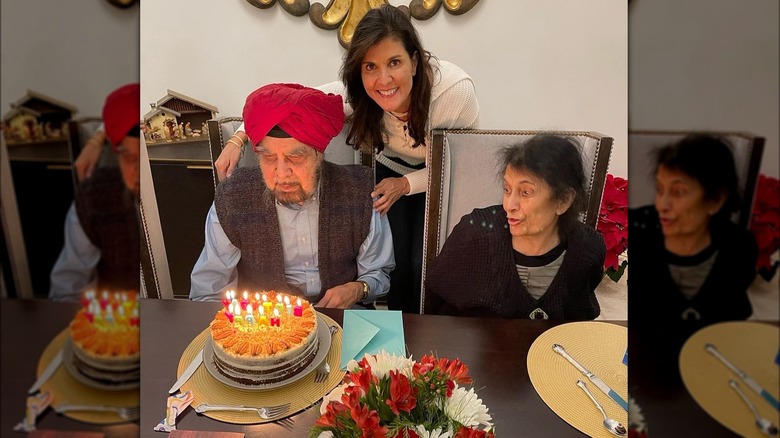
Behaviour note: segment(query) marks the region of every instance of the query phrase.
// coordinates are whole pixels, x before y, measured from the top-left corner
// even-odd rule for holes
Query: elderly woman
[[[429,268],[426,283],[426,294],[431,294],[433,313],[539,319],[580,320],[595,319],[601,310],[594,291],[603,277],[603,267],[606,249],[602,236],[595,230],[578,221],[578,215],[584,208],[586,201],[584,172],[578,145],[572,138],[553,136],[537,136],[522,144],[503,150],[503,204],[475,210],[462,218]]]
[[[722,140],[708,136],[689,136],[678,142],[658,149],[655,153],[655,177],[656,193],[654,205],[629,212],[631,269],[631,295],[629,303],[630,336],[646,348],[641,348],[649,357],[636,357],[635,364],[671,363],[666,371],[676,374],[676,357],[685,340],[695,331],[707,325],[728,320],[743,320],[749,317],[752,311],[746,290],[755,277],[757,247],[752,235],[732,222],[729,216],[738,208],[737,176],[733,157],[729,148]]]

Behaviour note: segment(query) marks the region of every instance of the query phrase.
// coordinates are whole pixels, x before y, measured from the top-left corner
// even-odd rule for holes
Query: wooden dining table
[[[430,352],[441,357],[458,358],[468,365],[477,393],[487,407],[495,422],[498,436],[561,437],[584,435],[559,417],[544,403],[531,384],[526,365],[526,355],[531,345],[540,334],[561,322],[535,320],[508,320],[403,314],[404,333],[408,352],[415,360]],[[222,304],[171,300],[144,300],[141,304],[142,336],[141,437],[160,437],[153,429],[165,416],[167,391],[177,379],[177,366],[182,353],[192,340],[207,327]],[[198,414],[189,408],[177,418],[177,429],[204,431],[229,431],[242,432],[248,437],[307,437],[310,429],[319,415],[318,405],[291,416],[292,424],[269,423],[256,425],[240,425],[221,422]],[[344,311],[334,309],[318,309],[341,325]],[[624,321],[615,323],[625,326]]]

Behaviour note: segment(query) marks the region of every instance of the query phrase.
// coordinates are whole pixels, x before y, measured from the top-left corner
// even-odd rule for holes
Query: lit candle
[[[133,310],[132,316],[130,318],[130,322],[131,326],[135,326],[140,325],[139,315],[137,306]]]
[[[263,326],[267,326],[268,324],[268,318],[262,313],[260,313],[260,315],[258,319],[258,324]]]
[[[83,307],[85,310],[89,308],[89,305],[91,301],[89,297],[89,293],[88,292],[84,294],[83,294],[81,299],[81,303]]]
[[[294,316],[299,317],[303,316],[302,315],[302,302],[300,298],[298,298],[296,302],[296,306],[294,308]]]
[[[285,310],[284,304],[283,303],[283,299],[281,294],[277,294],[277,303],[274,309],[279,311],[279,314],[283,313]]]
[[[225,311],[225,315],[230,322],[231,323],[235,322],[234,321],[234,317],[233,312],[234,308],[233,303],[230,303]]]
[[[274,309],[274,315],[270,320],[270,324],[273,328],[273,326],[280,327],[280,321],[278,309]]]
[[[265,293],[262,295],[262,299],[263,303],[262,303],[265,313],[269,313],[270,314],[272,306],[272,303],[267,300],[267,296]]]
[[[246,310],[247,306],[249,303],[248,292],[246,291],[244,291],[242,298],[240,302],[241,308],[244,310]]]
[[[251,304],[248,304],[246,310],[246,314],[245,319],[248,323],[253,325],[255,321],[254,319],[253,312],[253,308]]]
[[[105,319],[107,323],[113,324],[114,322],[114,318],[113,311],[111,306],[108,306],[105,313]]]
[[[224,297],[221,301],[225,307],[226,308],[228,307],[231,302],[230,293],[230,291],[226,291],[225,294],[225,299]]]
[[[293,313],[293,307],[288,296],[285,296],[284,299],[285,307],[288,315],[292,315]]]
[[[109,295],[108,291],[103,291],[102,296],[99,302],[100,302],[100,309],[105,310],[108,304],[109,300]]]
[[[126,321],[127,318],[126,317],[125,311],[123,306],[118,306],[117,313],[117,322],[122,322]]]

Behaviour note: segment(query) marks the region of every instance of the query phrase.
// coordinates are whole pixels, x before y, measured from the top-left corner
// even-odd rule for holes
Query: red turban
[[[318,90],[297,84],[284,84],[279,83],[266,85],[254,91],[247,97],[243,112],[245,131],[254,147],[273,129],[276,125],[294,138],[320,152],[324,151],[332,139],[341,131],[344,121],[342,98],[335,94],[326,94]]]
[[[121,87],[115,90],[108,95],[105,102],[102,113],[106,134],[112,146],[118,145],[125,137],[133,126],[140,126],[140,88],[138,83],[132,83]]]

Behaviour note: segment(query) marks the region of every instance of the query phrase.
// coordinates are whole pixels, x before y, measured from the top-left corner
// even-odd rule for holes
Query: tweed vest
[[[300,290],[288,284],[285,279],[283,251],[275,199],[265,184],[259,167],[243,167],[236,170],[232,177],[219,184],[215,197],[215,207],[221,225],[227,237],[241,252],[241,258],[237,266],[239,291],[246,289],[252,291],[273,289],[301,294]],[[372,177],[370,168],[359,165],[338,165],[323,161],[321,169],[319,209],[318,266],[322,288],[318,300],[330,288],[355,280],[357,276],[357,257],[360,247],[368,235],[372,212]]]
[[[101,254],[97,267],[97,290],[119,291],[126,290],[138,291],[140,287],[140,231],[138,213],[133,197],[125,187],[120,170],[115,167],[97,169],[93,175],[79,186],[75,199],[75,205],[80,224],[93,245],[99,249]]]

